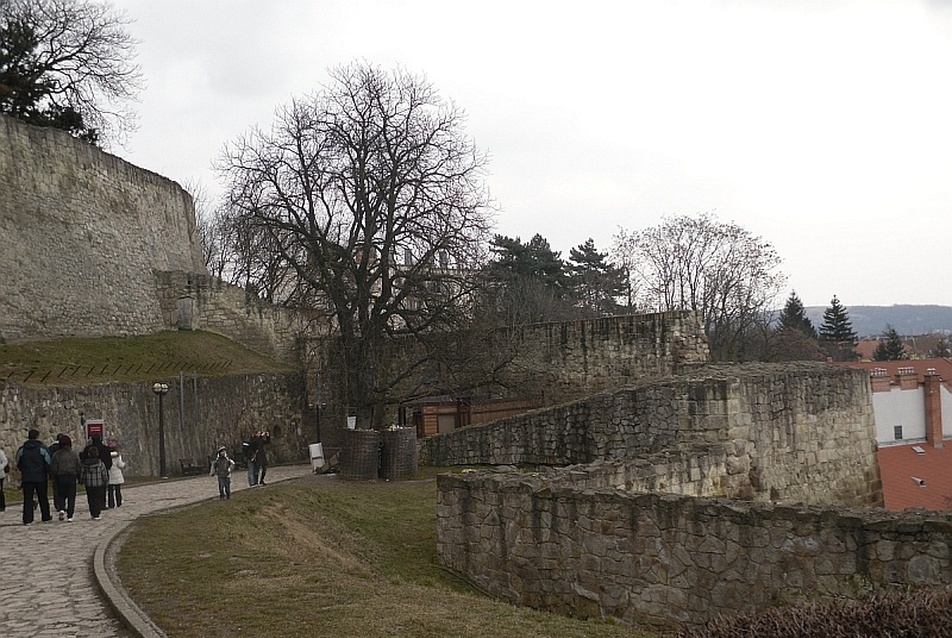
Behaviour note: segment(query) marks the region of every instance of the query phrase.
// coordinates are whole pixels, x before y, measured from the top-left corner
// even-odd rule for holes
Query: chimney
[[[870,371],[871,388],[872,392],[888,392],[891,388],[891,382],[892,380],[888,373],[887,369],[883,368],[875,368]]]
[[[941,379],[934,368],[929,368],[924,377],[925,423],[927,441],[935,448],[943,448],[943,432],[941,406]]]
[[[897,368],[897,382],[901,390],[917,390],[919,386],[918,376],[914,367],[910,366],[905,366]],[[930,368],[934,373],[934,369]]]

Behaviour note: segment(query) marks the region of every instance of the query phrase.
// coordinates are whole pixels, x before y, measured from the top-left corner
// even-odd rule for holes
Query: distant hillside
[[[894,327],[900,335],[920,335],[937,332],[952,333],[952,307],[935,305],[895,305],[891,306],[846,306],[854,330],[858,336],[877,336],[883,333],[887,325]],[[805,307],[806,314],[818,330],[822,323],[825,307]]]

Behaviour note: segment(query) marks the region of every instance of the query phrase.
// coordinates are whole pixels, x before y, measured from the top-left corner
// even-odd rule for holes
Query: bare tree
[[[623,271],[625,279],[625,287],[624,296],[628,313],[633,313],[637,311],[637,303],[639,292],[640,281],[635,267],[638,253],[638,234],[634,231],[628,231],[620,227],[618,233],[613,236],[613,241],[610,253],[613,262]]]
[[[0,111],[36,125],[63,128],[75,136],[94,143],[117,139],[134,129],[135,116],[127,107],[129,101],[135,100],[142,87],[140,68],[134,63],[136,42],[125,29],[129,21],[106,2],[87,0],[0,0]]]
[[[229,181],[228,214],[253,239],[262,243],[252,250],[272,254],[283,272],[292,274],[295,299],[322,300],[337,328],[344,381],[343,395],[357,411],[360,426],[381,425],[384,405],[394,399],[390,391],[426,362],[437,333],[458,329],[466,320],[473,278],[468,275],[482,257],[490,220],[489,199],[483,181],[485,160],[462,130],[463,113],[441,99],[429,83],[403,71],[386,72],[370,65],[354,64],[331,71],[332,82],[309,99],[297,101],[280,110],[271,131],[254,130],[226,148],[218,166]],[[389,339],[411,337],[420,343],[419,356],[396,362],[387,357]]]
[[[727,360],[744,358],[745,339],[756,327],[769,325],[769,313],[785,278],[776,271],[780,261],[772,246],[736,224],[719,222],[710,213],[695,217],[681,216],[666,219],[659,225],[640,232],[634,242],[636,249],[634,268],[647,305],[659,311],[688,309],[698,313],[705,327],[712,354],[716,359]]]

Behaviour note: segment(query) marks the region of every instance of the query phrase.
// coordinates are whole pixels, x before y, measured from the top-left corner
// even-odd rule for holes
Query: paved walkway
[[[102,576],[108,571],[102,568],[105,545],[140,515],[217,497],[217,478],[203,476],[123,488],[123,507],[103,511],[100,521],[90,519],[84,493],[79,495],[74,522],[39,522],[39,512],[33,525],[23,526],[21,503],[9,504],[5,512],[0,513],[0,635],[4,638],[99,638],[143,635],[141,631],[131,632],[124,627],[113,610],[115,605],[121,610],[129,605],[122,600],[122,591],[109,581],[101,583],[106,597],[100,591],[96,575]],[[268,467],[267,481],[272,482],[311,475],[310,465]],[[232,477],[233,492],[248,489],[245,472],[238,470]],[[100,565],[94,572],[94,562]]]

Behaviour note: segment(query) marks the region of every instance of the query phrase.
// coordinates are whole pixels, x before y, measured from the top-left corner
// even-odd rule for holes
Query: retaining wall
[[[881,502],[875,451],[875,430],[867,375],[862,372],[825,364],[802,363],[704,367],[683,375],[602,394],[578,401],[428,438],[421,442],[421,462],[437,465],[565,465],[589,463],[598,460],[635,459],[658,453],[682,453],[684,449],[718,448],[724,459],[725,471],[711,495],[770,501],[858,505]]]
[[[880,509],[807,506],[779,506],[655,493],[579,489],[552,482],[552,477],[525,476],[517,473],[483,472],[474,474],[441,475],[438,480],[438,560],[492,594],[510,602],[582,617],[613,617],[628,623],[668,628],[698,625],[719,614],[749,613],[774,605],[828,596],[856,599],[875,591],[909,586],[952,585],[952,514],[892,514]]]
[[[269,461],[273,463],[307,460],[307,444],[313,441],[313,429],[304,418],[302,378],[299,374],[283,375],[266,374],[199,378],[188,376],[156,379],[170,384],[170,392],[163,398],[167,470],[170,475],[179,475],[179,458],[203,459],[214,454],[218,445],[225,445],[235,454],[240,452],[241,442],[257,429],[271,430]],[[36,427],[41,433],[40,440],[48,446],[60,432],[70,435],[76,445],[85,442],[80,420],[82,413],[88,418],[101,418],[105,421],[106,436],[118,439],[129,464],[126,474],[133,476],[159,474],[158,399],[151,389],[151,383],[133,384],[112,383],[85,387],[26,386],[0,381],[0,444],[9,457],[26,440],[28,429]]]

